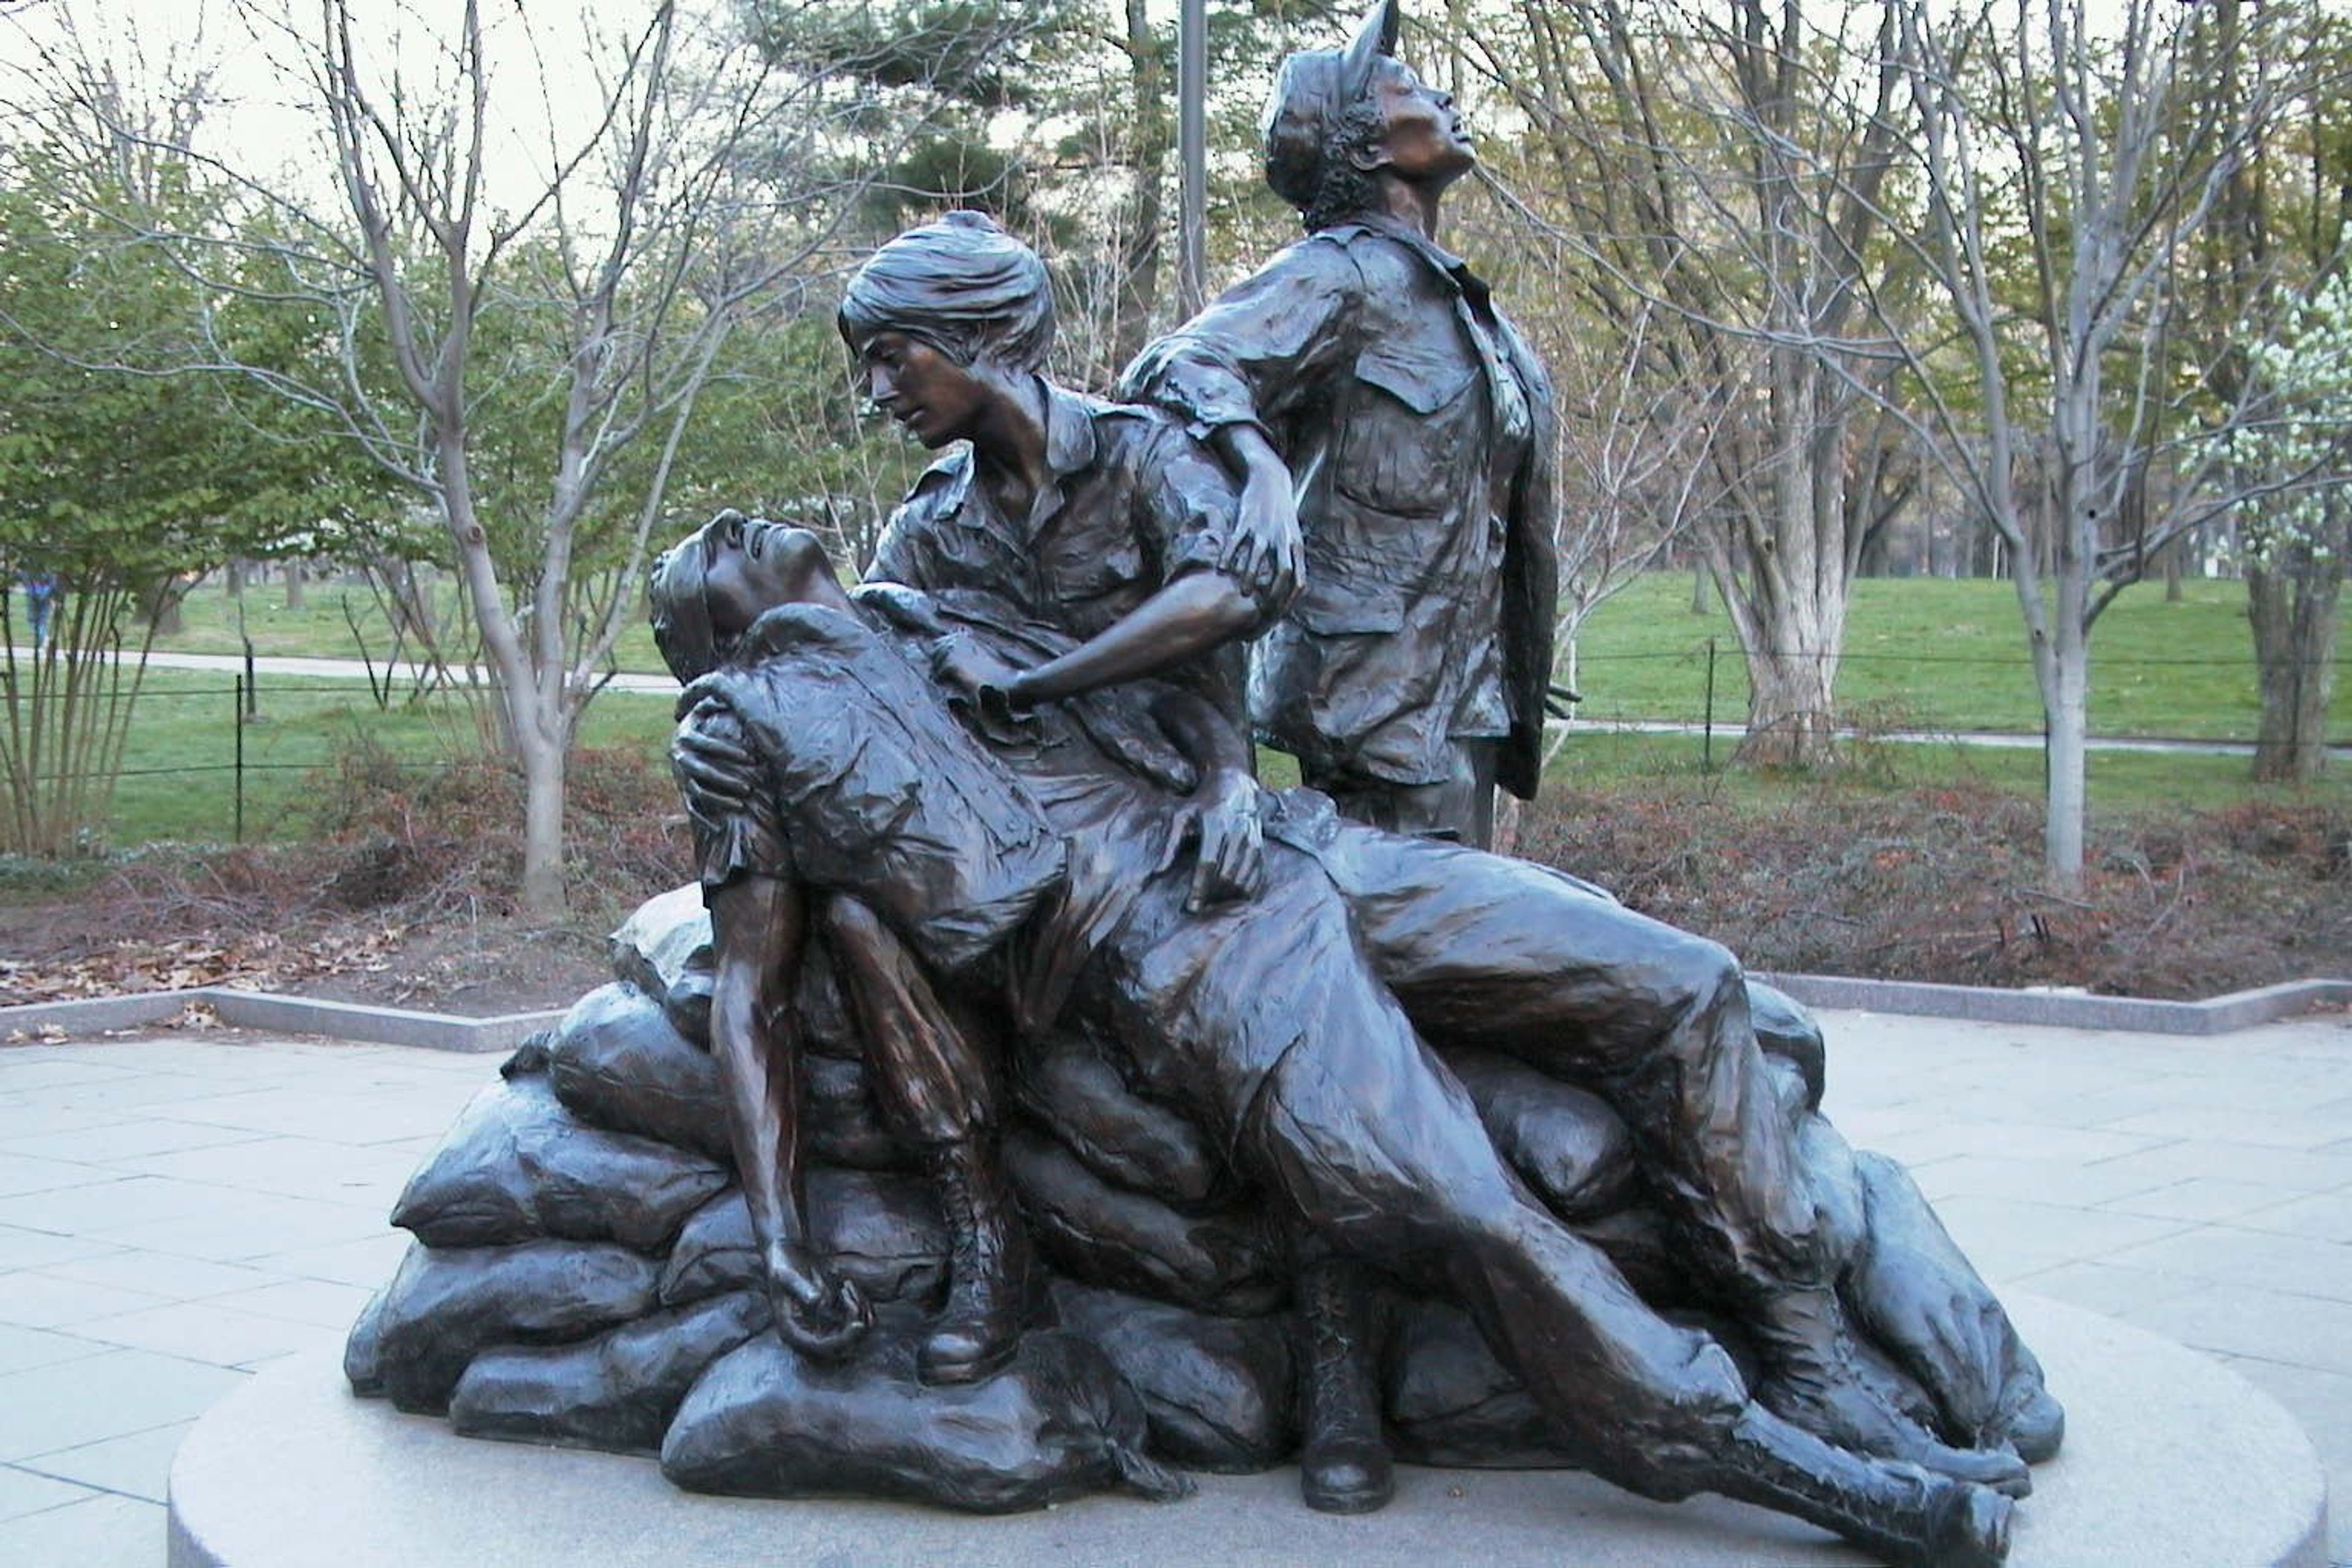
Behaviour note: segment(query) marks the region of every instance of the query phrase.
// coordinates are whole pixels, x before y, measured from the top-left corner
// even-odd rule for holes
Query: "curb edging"
[[[512,1050],[530,1033],[555,1026],[565,1015],[565,1008],[478,1017],[316,999],[217,986],[0,1007],[0,1039],[14,1032],[58,1028],[74,1035],[167,1023],[196,1003],[211,1007],[223,1024],[235,1027],[321,1036],[352,1041],[482,1054]]]
[[[2196,1037],[2223,1035],[2332,1005],[2352,1006],[2352,980],[2314,978],[2190,1002],[1844,977],[1759,973],[1755,975],[1809,1006],[1962,1020]],[[167,1023],[194,1004],[206,1005],[229,1026],[466,1053],[509,1052],[532,1033],[556,1026],[568,1010],[561,1008],[477,1017],[211,986],[0,1007],[0,1037],[57,1027],[72,1036]]]
[[[1822,975],[1758,975],[1809,1006],[1863,1010],[1905,1016],[2196,1037],[2220,1035],[2294,1016],[2328,1005],[2352,1005],[2352,980],[2315,978],[2238,992],[2198,1002],[2096,995],[2071,991],[2022,990]]]

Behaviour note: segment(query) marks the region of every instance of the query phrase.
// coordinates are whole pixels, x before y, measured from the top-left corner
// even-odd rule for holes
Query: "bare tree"
[[[1605,0],[1520,0],[1475,34],[1477,64],[1530,123],[1548,168],[1529,171],[1523,208],[1572,239],[1582,260],[1569,275],[1620,337],[1645,336],[1659,383],[1717,390],[1726,401],[1700,454],[1717,501],[1697,536],[1744,648],[1751,683],[1748,761],[1809,763],[1828,759],[1834,746],[1834,695],[1849,593],[1872,509],[1849,501],[1847,446],[1854,413],[1870,405],[1857,385],[1880,367],[1851,341],[1865,293],[1894,291],[1885,268],[1904,265],[1899,252],[1881,245],[1883,189],[1899,134],[1889,111],[1901,82],[1891,66],[1887,13],[1853,0],[1817,6],[1742,0],[1725,7]],[[1660,329],[1640,324],[1653,306],[1667,311]]]
[[[352,0],[317,0],[310,16],[255,0],[241,14],[304,94],[329,157],[335,195],[115,126],[117,136],[189,163],[240,199],[249,217],[232,237],[178,234],[135,210],[116,215],[127,237],[164,248],[224,304],[175,369],[242,376],[331,418],[373,461],[425,499],[439,520],[496,689],[502,737],[526,784],[520,906],[532,919],[564,910],[563,826],[567,756],[582,713],[606,677],[611,648],[635,612],[635,588],[702,391],[733,331],[819,260],[859,183],[838,157],[862,109],[832,70],[795,70],[763,58],[728,10],[694,13],[666,0],[618,32],[590,8],[553,25],[520,12],[487,26],[479,0],[466,0],[455,20]],[[320,353],[304,363],[263,365],[240,353],[226,324],[238,301],[302,301],[320,324]],[[540,120],[519,133],[492,109],[533,93]]]
[[[2228,444],[2216,438],[2242,411],[2212,407],[2210,375],[2189,375],[2196,418],[2167,331],[2181,245],[2209,220],[2253,128],[2270,112],[2263,96],[2202,91],[2190,60],[2224,61],[2251,44],[2235,23],[2183,0],[2126,0],[2107,39],[2093,36],[2082,0],[2014,0],[1964,11],[1908,0],[1892,6],[1913,114],[1915,164],[1926,216],[1914,248],[1960,331],[1958,375],[1916,333],[1886,332],[1922,391],[1920,431],[2008,552],[2048,732],[2045,872],[2059,884],[2075,881],[2083,867],[2091,631],[2099,616],[2168,546],[2236,499],[2217,495]]]
[[[1584,687],[1579,658],[1581,628],[1596,610],[1655,566],[1725,501],[1714,469],[1704,458],[1729,402],[1712,388],[1661,385],[1649,374],[1653,363],[1648,340],[1664,310],[1650,305],[1637,312],[1627,336],[1546,331],[1545,312],[1531,312],[1526,324],[1541,338],[1560,391],[1557,538],[1562,600],[1555,631],[1562,681],[1572,689]],[[1566,736],[1564,730],[1552,742],[1555,753]]]

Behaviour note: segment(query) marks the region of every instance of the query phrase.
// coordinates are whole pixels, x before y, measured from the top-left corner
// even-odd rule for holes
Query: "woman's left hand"
[[[935,641],[930,651],[934,675],[955,696],[971,702],[996,734],[1015,737],[1027,719],[1026,705],[1019,701],[1016,684],[1024,672],[966,632],[954,632]]]
[[[1207,775],[1172,817],[1156,873],[1176,866],[1188,842],[1198,845],[1187,905],[1188,911],[1254,897],[1262,884],[1264,873],[1263,837],[1255,781],[1240,772],[1221,770]]]

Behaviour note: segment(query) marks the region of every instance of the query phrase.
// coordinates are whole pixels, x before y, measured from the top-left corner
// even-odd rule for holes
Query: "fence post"
[[[244,837],[246,771],[245,761],[245,733],[249,702],[252,697],[249,674],[239,674],[233,690],[232,720],[234,731],[234,820],[233,841],[241,845]]]
[[[1717,638],[1711,635],[1706,641],[1703,749],[1703,772],[1709,773],[1713,771],[1712,756]]]
[[[244,649],[244,713],[248,718],[257,718],[257,685],[256,679],[256,665],[255,651],[249,637],[241,635]]]

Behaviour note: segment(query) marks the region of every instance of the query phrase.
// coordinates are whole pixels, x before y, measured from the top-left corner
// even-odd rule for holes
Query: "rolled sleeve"
[[[1269,432],[1353,353],[1353,330],[1366,288],[1362,271],[1342,244],[1316,236],[1281,253],[1262,270],[1228,290],[1190,322],[1145,350],[1121,377],[1121,396],[1163,406],[1181,419],[1195,440],[1209,441],[1219,429],[1247,424]]]
[[[1240,482],[1206,447],[1171,426],[1156,440],[1149,465],[1148,510],[1150,515],[1162,582],[1171,582],[1198,571],[1218,572],[1248,598],[1259,613],[1261,627],[1278,607],[1263,593],[1223,570],[1222,562],[1234,536],[1240,504]]]
[[[1222,428],[1238,425],[1265,428],[1257,416],[1250,383],[1234,365],[1225,362],[1212,345],[1178,336],[1150,346],[1129,370],[1121,390],[1132,399],[1153,403],[1177,416],[1192,440],[1207,443]]]

